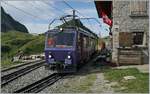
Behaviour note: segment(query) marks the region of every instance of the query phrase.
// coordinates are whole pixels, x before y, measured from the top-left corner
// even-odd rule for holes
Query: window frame
[[[133,46],[143,46],[144,44],[144,32],[140,31],[141,32],[137,31],[137,32],[134,31],[133,33],[132,31],[133,41]],[[142,37],[142,43],[140,44],[134,44],[134,35],[133,34],[137,34],[136,33],[142,33],[143,35],[142,34],[143,39]],[[136,36],[137,35],[135,35],[135,36]]]
[[[48,47],[48,43],[47,43],[49,36],[49,34],[55,34],[60,32],[49,32],[46,34],[45,47],[45,48],[49,48],[50,49],[55,48],[59,48],[63,49],[60,47],[56,47],[56,45],[52,47]],[[76,39],[75,41],[76,37],[76,34],[73,32],[65,32],[67,31],[63,32],[69,34],[70,33],[74,34],[73,41],[73,42],[72,46],[68,47],[65,47],[63,48],[65,49],[66,48],[68,49],[73,48],[75,47],[75,43]]]
[[[134,32],[143,32],[143,41],[141,45],[131,45],[134,47],[146,47],[146,33],[144,28],[139,29],[139,28],[135,29],[131,29],[129,30],[133,33]]]

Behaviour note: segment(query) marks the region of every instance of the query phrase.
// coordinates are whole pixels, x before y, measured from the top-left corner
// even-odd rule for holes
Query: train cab
[[[45,49],[46,65],[46,70],[47,68],[53,71],[59,73],[57,72],[61,73],[76,72],[76,62],[75,64],[76,56],[75,50],[76,48],[76,33],[78,33],[73,30],[75,29],[65,29],[59,28],[61,29],[56,29],[47,31],[46,34]]]

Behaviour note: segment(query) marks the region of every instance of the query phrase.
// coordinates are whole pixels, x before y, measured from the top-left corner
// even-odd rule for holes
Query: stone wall
[[[113,13],[112,11],[113,19],[113,25],[112,30],[113,36],[112,34],[113,38],[113,49],[112,58],[113,62],[117,62],[118,61],[117,58],[118,57],[117,54],[118,53],[117,49],[119,46],[119,32],[134,32],[134,30],[143,30],[144,32],[148,32],[149,24],[148,16],[142,17],[131,17],[130,8],[130,4],[133,2],[129,1],[123,1],[113,0]],[[146,37],[144,39],[144,44],[145,46],[147,42],[148,44],[148,39],[147,41]],[[145,33],[143,34],[148,34],[149,33]],[[147,36],[145,35],[143,35],[145,36]]]

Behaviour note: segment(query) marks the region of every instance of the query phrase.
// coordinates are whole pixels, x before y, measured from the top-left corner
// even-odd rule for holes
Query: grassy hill
[[[9,32],[3,33],[2,31],[1,36],[1,51],[3,56],[1,57],[7,56],[11,56],[15,54],[15,51],[16,53],[19,49],[18,48],[22,47],[24,45],[28,42],[32,40],[34,37],[31,35],[27,33],[24,33],[16,31],[11,31]]]
[[[44,35],[41,35],[34,37],[32,40],[21,47],[20,50],[22,50],[24,54],[28,55],[31,54],[35,54],[44,52],[44,49],[45,37]]]
[[[7,67],[11,65],[13,65],[11,61],[12,57],[16,55],[20,49],[23,53],[23,54],[27,55],[31,54],[42,53],[44,50],[44,46],[45,36],[43,35],[34,36],[28,33],[24,33],[16,31],[11,31],[9,32],[3,33],[2,31],[1,36],[1,61],[2,67]]]
[[[19,50],[23,51],[24,54],[28,54],[39,53],[43,51],[44,50],[44,46],[45,36],[43,35],[34,36],[30,34],[26,33],[18,32],[19,31],[15,31],[11,32],[1,33],[1,40],[2,38],[1,46],[2,44],[1,49],[1,51],[4,57],[5,55],[8,56],[14,56]]]

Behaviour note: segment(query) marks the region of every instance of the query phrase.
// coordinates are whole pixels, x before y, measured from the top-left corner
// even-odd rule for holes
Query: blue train
[[[54,72],[61,73],[70,73],[75,72],[77,71],[77,67],[83,64],[83,63],[87,63],[85,62],[90,59],[91,55],[96,51],[97,51],[97,46],[98,38],[96,34],[88,30],[85,30],[79,27],[66,27],[64,28],[60,28],[49,30],[46,32],[45,49],[45,50],[46,68]]]

